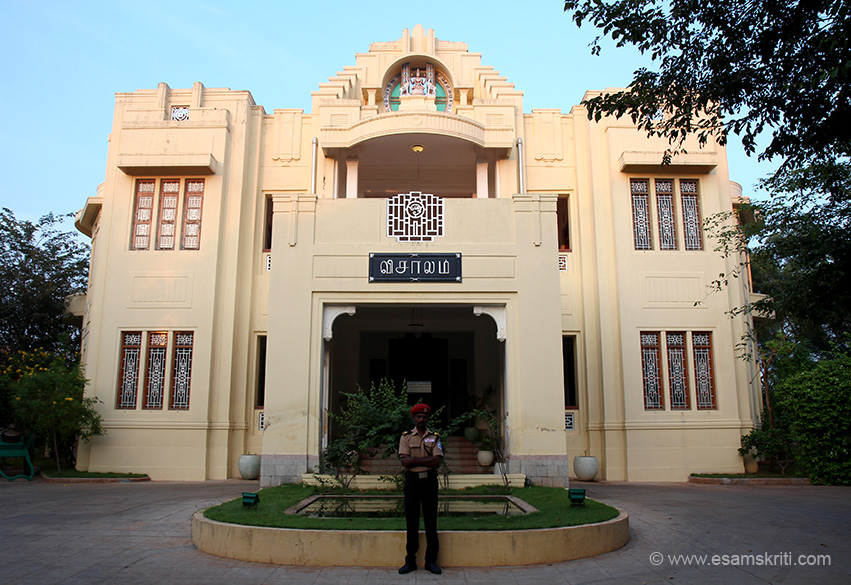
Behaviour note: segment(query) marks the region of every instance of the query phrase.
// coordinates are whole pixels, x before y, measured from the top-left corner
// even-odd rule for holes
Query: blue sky
[[[249,2],[135,0],[131,2],[0,0],[0,106],[5,114],[0,145],[4,187],[0,193],[0,206],[11,208],[19,218],[33,220],[46,213],[76,212],[104,179],[109,132],[111,128],[115,93],[154,88],[162,81],[174,88],[187,88],[199,80],[207,86],[246,90],[270,113],[274,108],[310,108],[310,92],[346,65],[354,64],[354,53],[369,51],[369,43],[395,40],[417,24],[434,29],[438,39],[464,42],[524,93],[524,108],[560,108],[565,112],[580,101],[585,90],[627,86],[635,69],[652,63],[632,49],[605,45],[602,56],[591,56],[588,46],[598,32],[591,27],[576,28],[558,0],[434,2],[361,3],[332,0],[311,3],[323,16],[318,20],[307,1]],[[752,196],[755,180],[770,173],[772,167],[745,156],[735,136],[728,146],[731,175]]]

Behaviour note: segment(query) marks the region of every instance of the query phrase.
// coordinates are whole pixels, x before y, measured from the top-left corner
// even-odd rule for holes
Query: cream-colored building
[[[83,357],[91,395],[99,397],[107,435],[79,448],[80,469],[146,472],[156,479],[195,480],[233,477],[241,453],[261,453],[263,485],[296,481],[316,467],[330,431],[326,411],[337,407],[340,395],[385,376],[409,382],[412,403],[421,398],[453,417],[466,410],[472,396],[489,396],[491,407],[505,416],[509,470],[540,484],[566,485],[572,458],[587,452],[600,460],[600,476],[610,480],[684,480],[691,471],[739,472],[743,462],[736,450],[760,410],[753,365],[736,358],[736,347],[748,324],[725,313],[743,304],[747,291],[736,286],[708,295],[710,281],[733,267],[708,242],[700,221],[737,204],[742,190],[729,179],[725,149],[689,143],[688,152],[660,167],[665,141],[650,139],[626,119],[590,122],[583,106],[523,111],[523,94],[463,43],[444,41],[417,25],[396,41],[375,43],[312,93],[312,110],[278,109],[268,112],[245,90],[167,87],[117,94],[104,182],[76,217],[79,230],[92,237],[92,258],[84,321]]]

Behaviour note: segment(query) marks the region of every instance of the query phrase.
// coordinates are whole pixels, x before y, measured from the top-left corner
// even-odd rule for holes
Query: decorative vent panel
[[[387,200],[387,237],[395,237],[398,242],[430,242],[436,237],[444,236],[444,210],[443,199],[432,194],[424,194],[420,192],[412,192],[404,194],[399,194]]]

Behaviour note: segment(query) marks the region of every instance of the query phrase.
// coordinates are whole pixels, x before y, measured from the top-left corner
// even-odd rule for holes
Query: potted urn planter
[[[242,479],[250,480],[254,480],[258,478],[260,474],[260,469],[261,459],[260,455],[254,454],[244,454],[239,456],[238,465],[238,469]]]
[[[599,469],[598,459],[594,456],[583,455],[574,457],[574,471],[577,479],[581,481],[594,481]]]
[[[493,464],[495,456],[493,450],[488,450],[482,449],[477,452],[477,460],[479,464],[483,467],[488,467]]]

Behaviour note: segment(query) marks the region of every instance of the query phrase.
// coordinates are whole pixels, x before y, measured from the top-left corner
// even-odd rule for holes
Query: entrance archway
[[[485,406],[501,415],[504,409],[504,345],[498,337],[498,327],[494,319],[475,312],[473,305],[420,304],[410,305],[367,304],[354,306],[354,312],[335,320],[330,340],[326,334],[325,387],[324,406],[332,412],[338,412],[342,393],[354,392],[358,387],[367,388],[385,378],[393,381],[398,388],[406,382],[410,404],[422,401],[437,409],[442,408],[439,427],[477,406]],[[334,426],[327,424],[327,417],[323,432],[323,444],[334,432]]]

